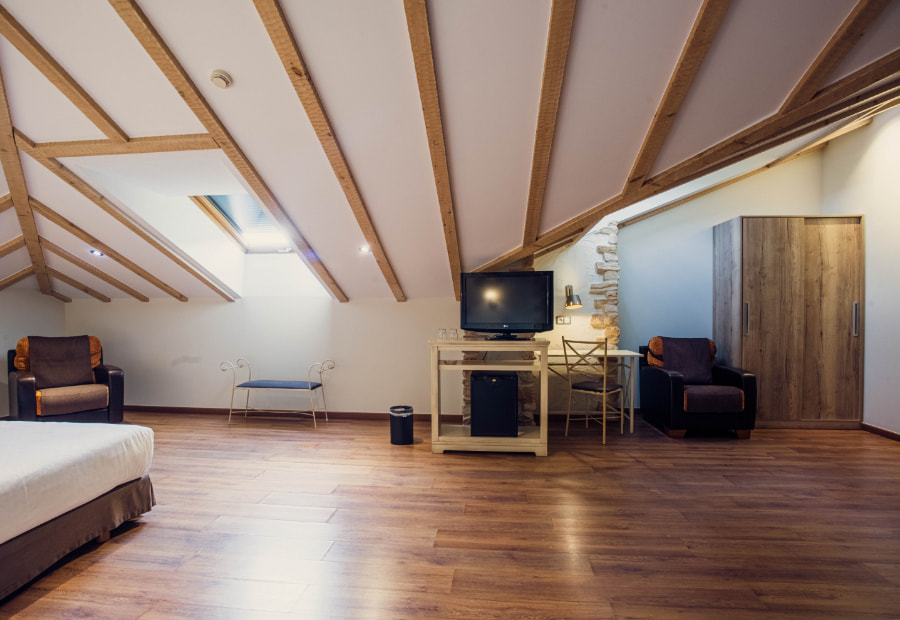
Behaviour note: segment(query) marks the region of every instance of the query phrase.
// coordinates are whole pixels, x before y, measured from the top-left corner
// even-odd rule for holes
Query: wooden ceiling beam
[[[877,19],[891,0],[860,0],[829,41],[789,95],[780,110],[782,114],[810,101],[820,89],[824,87],[832,73],[863,36],[867,30]]]
[[[128,136],[90,96],[62,67],[12,16],[5,8],[0,7],[0,33],[24,56],[92,122],[111,140],[122,142],[128,142]]]
[[[73,299],[57,291],[52,290],[50,295],[61,301],[65,303],[71,303]]]
[[[36,150],[34,143],[20,132],[16,131],[16,138],[19,148],[93,203],[145,241],[152,247],[219,295],[227,301],[233,301],[239,296],[217,278],[213,276],[204,269],[185,258],[177,248],[159,234],[149,230],[147,224],[136,219],[108,200],[85,181],[56,159],[44,156]],[[181,301],[188,301],[185,296]]]
[[[374,258],[396,300],[401,302],[407,299],[381,242],[364,201],[347,162],[343,154],[323,105],[319,97],[289,25],[277,0],[254,0],[254,4],[288,76],[318,138]]]
[[[23,235],[21,235],[11,240],[0,245],[0,258],[12,253],[22,248],[26,247],[25,239]]]
[[[672,126],[718,32],[731,4],[731,0],[705,0],[700,10],[655,114],[627,181],[624,193],[629,194],[642,185],[645,178],[654,165],[671,130]]]
[[[33,275],[34,273],[34,266],[27,266],[21,270],[7,277],[0,280],[0,290],[7,288]],[[53,294],[51,292],[46,294]]]
[[[565,75],[565,71],[575,13],[576,0],[553,0],[551,7],[550,21],[546,48],[530,178],[522,246],[528,246],[537,240],[540,221],[543,210],[552,147],[558,116],[558,107]]]
[[[29,202],[29,194],[19,152],[17,147],[4,78],[0,70],[0,162],[10,190],[10,194],[21,230],[41,293],[50,294],[51,286],[42,251],[39,244],[37,228]]]
[[[210,134],[194,134],[133,138],[124,143],[111,140],[94,140],[38,143],[33,144],[33,150],[43,158],[81,157],[111,155],[138,154],[200,150],[214,150],[220,148]]]
[[[52,253],[68,261],[83,270],[89,273],[140,301],[148,303],[150,298],[99,269],[45,238],[41,237],[40,242],[43,249]]]
[[[879,86],[869,94],[857,97],[861,100],[848,108],[846,100],[818,113],[818,116],[805,124],[799,124],[784,131],[768,140],[762,141],[744,150],[705,168],[693,172],[689,176],[681,177],[675,182],[665,185],[646,184],[628,196],[621,195],[603,203],[547,232],[537,240],[538,244],[547,245],[565,237],[577,229],[587,230],[596,224],[606,215],[624,208],[639,201],[720,169],[763,151],[777,146],[815,130],[854,115],[863,113],[870,108],[883,105],[891,99],[897,96],[896,91],[900,90],[900,79]],[[525,250],[518,250],[521,255]]]
[[[685,183],[713,172],[812,132],[849,118],[869,114],[886,106],[892,106],[900,94],[900,78],[882,84],[865,95],[860,95],[832,106],[787,128],[774,136],[757,141],[721,160],[704,168],[698,168],[680,179],[679,184]],[[663,191],[655,187],[653,193]]]
[[[90,246],[102,252],[108,257],[173,297],[181,301],[188,301],[187,297],[115,250],[51,209],[51,208],[32,198],[31,204],[34,211],[81,240]]]
[[[404,6],[422,108],[439,206],[452,281],[456,300],[460,300],[460,275],[462,270],[459,244],[449,171],[436,78],[427,9],[425,0],[404,0]]]
[[[884,72],[888,72],[900,58],[900,51],[882,59],[826,89],[824,101],[839,100],[826,107],[817,106],[805,116],[791,114],[795,119],[792,124],[786,124],[782,119],[778,124],[779,131],[767,136],[761,133],[741,148],[735,149],[730,154],[703,167],[690,168],[681,176],[674,176],[663,183],[652,179],[627,195],[622,194],[602,203],[541,235],[534,245],[520,247],[477,269],[481,271],[497,270],[579,231],[586,231],[595,225],[605,216],[649,197],[725,167],[763,151],[775,147],[820,128],[853,116],[864,114],[894,103],[900,93],[900,78],[880,84],[864,94],[852,94],[865,86],[860,84],[864,75],[878,82]],[[719,149],[732,142],[733,138],[720,143]],[[800,108],[807,109],[812,104],[806,104]],[[854,90],[847,94],[849,88]]]
[[[0,214],[11,208],[14,208],[14,205],[11,194],[7,194],[0,198]]]
[[[109,0],[110,4],[135,37],[226,155],[292,244],[298,255],[338,302],[347,302],[348,298],[312,248],[289,217],[255,168],[219,119],[164,41],[134,0]]]
[[[67,284],[103,302],[109,302],[112,300],[98,291],[82,283],[51,267],[48,267],[48,271],[50,276]]]
[[[732,136],[647,180],[646,184],[655,185],[657,189],[672,187],[696,176],[699,171],[707,170],[730,157],[749,147],[782,134],[797,126],[817,118],[835,105],[848,107],[858,102],[859,98],[873,96],[881,91],[882,86],[877,86],[869,93],[859,94],[878,82],[900,71],[900,49],[887,55],[822,90],[812,100],[785,113],[777,113]]]

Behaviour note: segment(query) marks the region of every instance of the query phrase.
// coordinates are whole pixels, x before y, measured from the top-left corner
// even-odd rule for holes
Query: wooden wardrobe
[[[756,427],[815,428],[858,428],[862,418],[863,371],[864,245],[862,216],[839,217],[739,217],[714,227],[713,333],[721,358],[728,364],[757,374],[758,410]]]

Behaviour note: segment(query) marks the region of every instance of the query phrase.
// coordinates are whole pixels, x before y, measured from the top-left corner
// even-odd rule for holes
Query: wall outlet
[[[566,325],[571,324],[571,317],[567,316],[556,316],[556,324],[559,325]]]

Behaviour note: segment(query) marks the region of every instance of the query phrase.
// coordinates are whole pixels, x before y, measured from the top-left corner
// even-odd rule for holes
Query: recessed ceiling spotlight
[[[91,249],[90,252],[93,255],[97,257],[101,257],[105,256],[104,253],[99,250],[95,249]]]
[[[359,250],[360,254],[367,254],[371,253],[371,249],[369,245],[363,245],[359,247]]]
[[[232,85],[233,81],[232,77],[226,72],[222,70],[213,70],[210,76],[211,83],[221,89],[226,89]]]

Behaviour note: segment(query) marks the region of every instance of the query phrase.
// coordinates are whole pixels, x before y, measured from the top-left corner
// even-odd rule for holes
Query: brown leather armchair
[[[9,411],[10,419],[32,421],[105,422],[122,423],[124,402],[124,376],[121,368],[103,364],[102,348],[97,337],[77,336],[60,338],[30,337],[21,339],[14,350],[8,350]]]
[[[734,431],[739,438],[748,438],[755,425],[756,409],[756,376],[746,371],[717,364],[715,359],[716,347],[714,341],[704,338],[669,338],[655,337],[645,346],[638,348],[643,355],[640,361],[640,398],[641,412],[649,421],[663,429],[671,437],[683,438],[688,430],[707,431]]]

